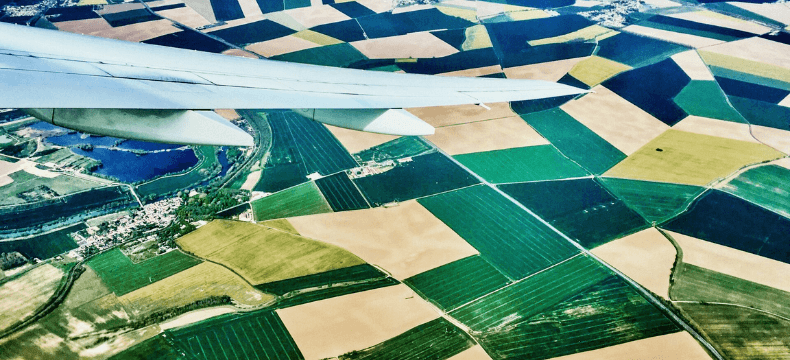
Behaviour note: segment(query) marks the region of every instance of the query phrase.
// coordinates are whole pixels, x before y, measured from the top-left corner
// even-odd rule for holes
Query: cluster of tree
[[[78,148],[85,151],[90,151],[94,150],[94,145],[90,144],[80,144],[76,146]]]
[[[213,296],[199,300],[190,304],[165,310],[154,313],[144,318],[133,324],[133,328],[140,328],[162,322],[190,311],[214,306],[227,305],[232,303],[232,297],[225,295],[220,296]]]
[[[0,253],[0,270],[8,270],[28,263],[28,259],[25,258],[21,253],[14,251],[15,252],[4,253]]]
[[[177,214],[178,218],[191,221],[200,220],[209,220],[214,218],[216,213],[222,210],[235,206],[248,200],[249,198],[249,193],[245,191],[233,189],[219,189],[213,190],[207,187],[206,192],[191,197],[186,193],[180,193],[183,202],[182,206],[177,209]]]

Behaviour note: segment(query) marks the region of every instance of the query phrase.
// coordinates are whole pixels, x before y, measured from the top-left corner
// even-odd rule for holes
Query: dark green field
[[[376,268],[368,264],[362,264],[315,274],[297,277],[284,280],[266,283],[255,286],[258,289],[264,292],[280,295],[297,290],[311,288],[325,287],[342,283],[351,283],[368,282],[387,277],[387,275]]]
[[[166,332],[167,338],[182,352],[187,354],[188,358],[225,360],[238,359],[248,359],[293,360],[304,359],[298,348],[277,314],[269,310],[262,310],[241,315],[231,314],[217,317],[194,324],[188,327]]]
[[[786,336],[790,333],[790,322],[752,309],[723,305],[677,304],[686,314],[690,316],[707,337],[711,339],[717,349],[729,360],[785,360],[790,359],[790,337]]]
[[[119,249],[113,249],[88,261],[87,265],[97,272],[109,289],[118,296],[128,293],[152,283],[158,281],[201,263],[201,261],[188,256],[177,250],[149,259],[137,264],[132,263]]]
[[[393,359],[406,360],[421,360],[425,359],[442,360],[447,359],[475,345],[474,341],[465,333],[444,318],[441,317],[437,319],[413,328],[402,334],[366,349],[345,354],[340,356],[340,360],[351,360],[374,359],[389,360]]]
[[[559,151],[589,171],[597,174],[601,174],[622,160],[626,158],[626,155],[592,131],[560,109],[553,109],[521,116],[525,121],[544,137],[550,141]]]
[[[535,146],[457,155],[453,157],[468,168],[488,181],[494,183],[506,183],[581,177],[589,175],[584,169],[566,158],[552,145]]]
[[[8,253],[16,251],[20,253],[29,259],[36,258],[43,260],[77,248],[78,246],[68,234],[85,229],[85,223],[79,223],[60,230],[46,234],[22,240],[8,241],[0,242],[0,253]]]
[[[316,180],[316,184],[333,211],[346,211],[364,209],[371,207],[359,190],[344,172],[341,172],[336,174]]]
[[[745,119],[734,109],[729,104],[724,94],[715,81],[703,81],[693,80],[675,96],[674,102],[686,112],[691,115],[736,122],[745,122]]]
[[[670,290],[670,296],[672,300],[685,301],[711,302],[741,305],[762,310],[785,317],[790,318],[790,293],[770,287],[686,263],[682,263],[675,273],[675,280]]]
[[[610,277],[589,288],[577,293],[571,298],[555,305],[528,319],[492,330],[483,334],[480,340],[484,347],[491,351],[492,358],[519,359],[544,359],[593,350],[645,338],[662,335],[679,331],[678,327],[619,278]]]
[[[184,173],[170,176],[166,176],[141,184],[136,187],[138,194],[141,198],[148,197],[153,197],[155,198],[189,188],[209,179],[206,172],[215,174],[219,169],[219,163],[214,146],[200,146],[194,149],[196,154],[202,161],[196,166]]]
[[[749,201],[767,208],[786,217],[790,217],[790,170],[776,165],[768,165],[750,169],[728,183],[720,189],[724,191]]]
[[[446,311],[450,311],[466,303],[491,292],[510,283],[509,279],[481,257],[477,255],[461,259],[403,280],[405,283],[417,291],[424,297],[433,302]]]
[[[650,222],[661,223],[668,220],[681,211],[698,195],[705,189],[695,186],[614,178],[600,178],[601,182],[606,188],[640,214]]]
[[[250,202],[255,220],[258,221],[322,213],[333,212],[320,192],[314,182],[307,182]]]
[[[354,283],[349,285],[334,286],[313,291],[299,293],[292,296],[280,299],[275,306],[278,308],[284,308],[321,300],[374,289],[395,285],[401,283],[392,277],[384,277],[370,281]]]
[[[613,275],[595,261],[583,255],[579,255],[569,260],[533,276],[478,299],[451,312],[449,314],[477,332],[488,332],[495,331],[504,324],[513,324],[522,322],[549,309],[556,304],[571,297],[605,279]]]
[[[479,251],[482,257],[511,279],[520,279],[566,259],[577,253],[578,249],[533,216],[523,210],[496,191],[486,186],[476,186],[417,200],[421,204]]]
[[[434,149],[432,146],[419,137],[404,136],[370,148],[359,152],[353,155],[358,162],[362,163],[371,161],[380,162],[415,156],[423,154]]]
[[[147,340],[111,357],[110,360],[128,360],[132,359],[137,360],[141,360],[174,359],[179,359],[184,358],[178,349],[171,344],[164,336],[160,335]]]

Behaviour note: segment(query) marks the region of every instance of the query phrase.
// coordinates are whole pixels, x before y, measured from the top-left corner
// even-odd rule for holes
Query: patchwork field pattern
[[[109,289],[118,296],[124,295],[147,285],[166,278],[201,263],[202,261],[189,256],[178,250],[154,257],[137,264],[132,263],[118,248],[104,253],[88,261],[87,265],[97,272]]]

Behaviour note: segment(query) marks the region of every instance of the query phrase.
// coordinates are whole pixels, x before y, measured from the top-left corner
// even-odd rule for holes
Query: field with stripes
[[[617,2],[515,0],[497,1],[445,0],[422,4],[381,0],[325,1],[288,0],[152,1],[147,7],[96,0],[104,5],[54,6],[40,17],[59,30],[237,56],[378,71],[455,76],[545,80],[591,90],[581,96],[502,103],[405,109],[437,129],[430,137],[400,137],[360,132],[320,124],[292,110],[262,109],[239,111],[261,146],[226,187],[250,189],[252,217],[213,220],[177,240],[178,249],[136,264],[114,249],[87,261],[91,274],[74,286],[85,299],[81,309],[76,295],[65,299],[76,310],[58,311],[13,338],[0,338],[0,356],[25,359],[36,347],[63,339],[51,353],[69,359],[96,349],[98,331],[138,331],[139,337],[111,335],[115,358],[278,359],[510,359],[593,358],[784,359],[790,352],[787,300],[790,289],[790,68],[790,13],[785,3],[653,0]],[[29,241],[7,244],[4,248],[30,254],[73,248],[55,231],[41,247]],[[23,23],[29,19],[0,12],[0,21]],[[154,327],[134,328],[149,316],[161,316]],[[95,331],[82,332],[71,316],[92,324]],[[112,312],[112,329],[93,323]],[[0,279],[0,291],[26,278]],[[157,181],[137,188],[159,194]]]

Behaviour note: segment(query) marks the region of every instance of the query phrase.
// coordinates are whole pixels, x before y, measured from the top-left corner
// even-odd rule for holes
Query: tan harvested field
[[[413,199],[393,207],[313,215],[288,219],[299,233],[307,237],[321,240],[347,249],[371,264],[380,266],[389,272],[396,278],[401,280],[456,260],[479,253],[475,249]]]
[[[94,32],[91,35],[134,42],[138,42],[181,31],[174,26],[172,22],[163,19],[133,24],[123,26]]]
[[[699,10],[701,11],[696,11],[671,14],[666,14],[666,16],[692,21],[705,24],[723,27],[748,32],[755,34],[764,34],[771,30],[771,29],[762,25],[752,22],[705,10]]]
[[[681,6],[681,4],[673,1],[667,0],[644,0],[645,3],[653,7],[660,8],[664,8]]]
[[[28,160],[20,160],[19,163],[21,162],[22,170],[36,176],[46,178],[54,178],[60,176],[61,174],[38,168],[36,163]]]
[[[219,115],[228,120],[232,120],[240,118],[240,116],[237,112],[236,110],[230,109],[215,109],[214,112],[215,112]]]
[[[439,127],[458,124],[517,116],[511,109],[508,103],[501,103],[485,104],[492,110],[488,110],[478,105],[467,105],[447,106],[412,108],[406,110],[435,127]]]
[[[398,335],[414,327],[438,318],[438,314],[431,306],[404,284],[391,286],[328,299],[284,309],[277,310],[278,314],[296,343],[306,360],[315,360],[333,357],[372,346]]]
[[[676,64],[693,80],[714,80],[713,75],[695,50],[690,50],[676,54],[671,57]]]
[[[217,307],[201,309],[189,312],[167,321],[158,325],[162,330],[167,330],[184,326],[211,318],[217,316],[238,311],[231,306],[223,306],[221,307]]]
[[[669,129],[605,173],[605,176],[633,179],[695,185],[704,185],[727,177],[744,166],[783,157],[783,154],[765,145]]]
[[[444,6],[449,4],[442,3],[435,6],[438,10],[447,15],[462,18],[473,22],[477,22],[477,16],[476,9],[472,8],[466,8],[454,6]]]
[[[585,59],[586,58],[573,58],[571,59],[560,60],[536,64],[505,68],[504,72],[507,78],[516,79],[530,79],[551,81],[553,82],[558,80],[570,71],[576,64]]]
[[[348,151],[352,154],[369,148],[398,138],[398,136],[379,134],[365,132],[347,129],[329,125],[326,125],[328,129]]]
[[[669,31],[636,25],[630,25],[622,29],[625,32],[654,38],[695,48],[702,48],[724,43],[723,41],[715,39]]]
[[[545,11],[537,9],[532,10],[517,10],[507,11],[507,15],[514,21],[530,20],[534,19],[550,17],[551,15]],[[510,6],[509,5],[505,5],[506,9]]]
[[[502,68],[498,65],[494,65],[490,66],[478,68],[461,70],[450,72],[437,74],[443,76],[468,77],[477,77],[495,74],[502,72]]]
[[[779,159],[772,162],[770,163],[772,164],[784,167],[785,168],[790,169],[790,158],[786,158]]]
[[[603,245],[591,250],[592,253],[619,270],[649,290],[669,300],[670,275],[676,256],[676,251],[673,245],[657,229],[650,228]]]
[[[89,34],[110,29],[113,27],[110,24],[102,18],[97,18],[93,19],[66,21],[54,23],[59,30],[73,33],[84,34]]]
[[[6,175],[0,175],[0,187],[13,183],[13,179],[10,176]],[[2,276],[0,276],[0,279],[2,279]]]
[[[100,342],[104,339],[94,337],[90,337],[81,341],[90,347],[78,352],[79,358],[89,359],[93,358],[98,359],[105,359],[110,356],[120,353],[120,352],[155,336],[161,332],[160,328],[156,325],[152,325],[147,327],[123,333],[116,337]],[[96,342],[98,339],[99,345],[90,342]]]
[[[296,31],[301,31],[307,29],[304,25],[301,24],[292,17],[282,12],[275,12],[266,14],[261,18],[268,19],[279,24],[287,27],[292,29]]]
[[[328,5],[322,5],[324,6],[297,8],[295,9],[285,10],[284,13],[290,16],[303,25],[308,28],[320,25],[342,21],[350,19],[348,16]]]
[[[476,5],[477,13],[478,18],[485,18],[494,16],[505,12],[505,5],[499,3],[478,1]]]
[[[595,93],[588,94],[577,100],[570,101],[560,108],[627,155],[634,153],[643,146],[660,135],[670,127],[603,86],[598,86],[592,89]]]
[[[785,3],[774,3],[756,4],[744,2],[731,2],[731,4],[746,10],[763,16],[782,23],[786,25],[790,25],[790,7],[789,9]]]
[[[259,54],[254,53],[248,50],[237,49],[233,48],[235,49],[229,49],[222,52],[222,54],[232,56],[242,57],[255,59],[259,59]]]
[[[739,40],[710,47],[705,49],[706,52],[711,52],[735,57],[781,67],[786,69],[790,68],[790,45],[756,37],[751,38]]]
[[[663,335],[639,340],[600,349],[554,358],[554,360],[673,360],[677,359],[690,360],[710,360],[711,358],[690,334],[686,332],[678,332],[671,334]]]
[[[76,308],[87,303],[112,293],[104,284],[101,279],[95,271],[89,267],[86,266],[84,271],[74,283],[67,297],[61,305],[61,307],[69,309]]]
[[[683,262],[688,263],[725,274],[786,291],[790,291],[790,264],[770,259],[742,251],[674,232],[668,232],[676,241],[683,251]]]
[[[23,168],[26,162],[23,160],[18,161],[14,163],[9,162],[0,160],[0,175],[4,176],[15,172]]]
[[[181,238],[177,242],[183,249],[196,255],[225,265],[232,269],[253,284],[258,284],[292,278],[362,264],[363,260],[348,251],[326,243],[302,237],[284,231],[249,223],[221,220],[216,220]],[[300,228],[294,224],[296,229],[303,234]]]
[[[790,95],[788,95],[778,103],[778,105],[786,107],[790,107]]]
[[[417,32],[404,35],[373,39],[368,39],[349,43],[367,57],[371,59],[414,58],[427,58],[448,56],[459,52],[458,50],[435,36],[429,32]]]
[[[441,127],[436,129],[435,135],[424,137],[446,152],[451,155],[504,149],[529,146],[549,144],[548,140],[544,138],[531,127],[521,117],[516,116],[506,118]]]
[[[183,0],[187,6],[193,9],[201,15],[206,19],[212,23],[216,23],[217,21],[213,11],[213,8],[210,0]]]
[[[157,11],[158,14],[166,18],[180,23],[193,28],[207,25],[211,23],[205,18],[193,9],[187,6],[179,8]],[[244,1],[240,1],[241,4]]]
[[[245,18],[248,18],[263,15],[259,5],[255,0],[239,0],[239,4],[243,13]]]
[[[320,45],[304,39],[290,35],[284,37],[248,45],[245,48],[258,54],[269,57],[293,52],[312,48],[319,47]]]
[[[245,181],[241,186],[241,189],[248,190],[252,190],[257,183],[260,179],[262,172],[261,170],[257,170],[250,173],[247,177]]]
[[[264,304],[274,299],[274,296],[258,291],[234,273],[220,265],[204,262],[193,267],[122,296],[118,298],[133,315],[139,316],[175,307],[187,305],[199,300],[214,296],[228,295],[238,303],[249,306],[256,306]]]
[[[393,5],[390,1],[384,0],[357,0],[357,2],[377,13],[381,13],[386,12],[393,9]],[[339,2],[341,1],[336,1]]]
[[[476,345],[454,356],[449,358],[448,360],[491,360],[491,358],[480,345]]]
[[[744,123],[739,123],[714,119],[690,115],[679,122],[672,127],[674,129],[694,133],[756,143],[758,142],[752,137],[749,131],[749,125]]]
[[[593,87],[623,71],[631,70],[630,66],[597,56],[591,56],[577,63],[574,67],[569,70],[569,74],[589,86]]]
[[[49,264],[44,264],[29,271],[20,277],[0,285],[0,329],[5,329],[17,322],[26,318],[34,313],[36,309],[44,304],[50,299],[57,289],[64,274],[63,271]]]
[[[272,228],[277,229],[297,235],[299,235],[298,231],[290,224],[287,219],[273,219],[275,220],[270,220],[259,223],[261,225]]]

